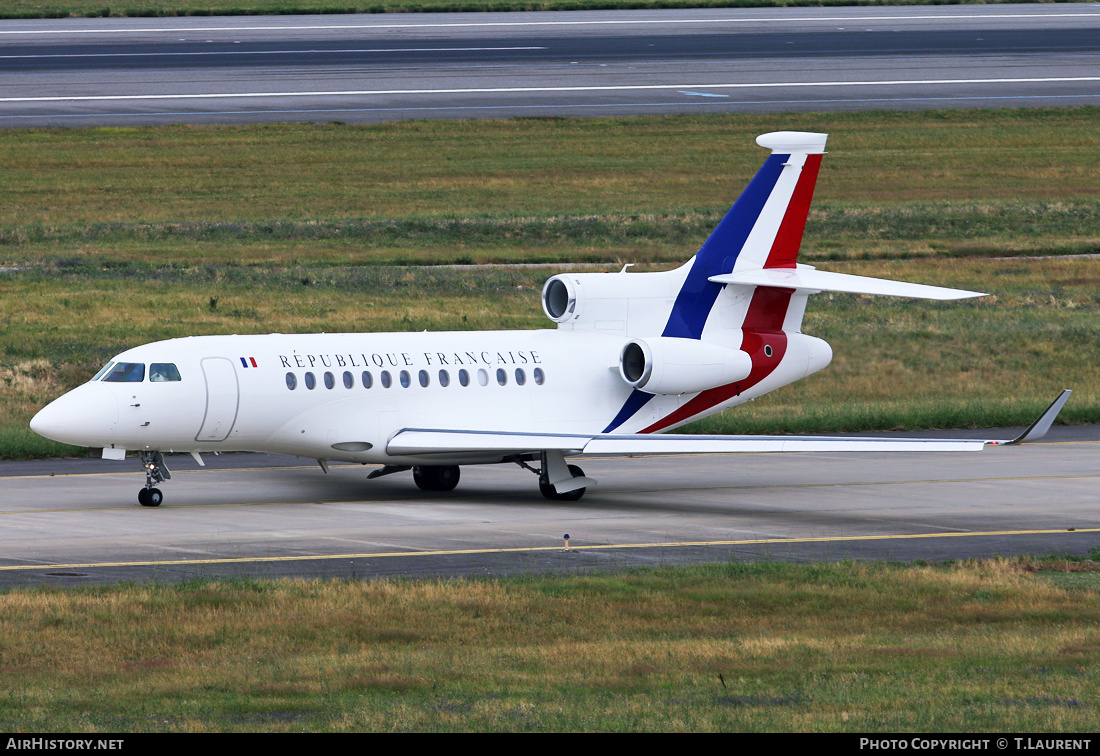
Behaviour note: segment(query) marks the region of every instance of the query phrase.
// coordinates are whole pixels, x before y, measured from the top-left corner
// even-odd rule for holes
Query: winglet
[[[1037,440],[1044,437],[1072,393],[1072,390],[1064,390],[1038,419],[1033,422],[1021,435],[1011,441],[989,441],[988,444],[1014,445]]]

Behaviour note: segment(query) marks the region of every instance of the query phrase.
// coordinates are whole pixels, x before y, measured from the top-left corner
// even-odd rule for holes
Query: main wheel
[[[545,483],[540,479],[539,487],[542,494],[546,499],[553,501],[578,501],[584,494],[587,488],[579,488],[563,493],[558,493],[552,484]],[[573,465],[568,465],[568,469],[572,477],[584,477],[583,471],[579,466]]]
[[[453,490],[458,484],[460,477],[460,468],[456,465],[448,466],[417,466],[413,468],[413,476],[415,484],[422,490],[443,492]]]
[[[163,494],[158,488],[143,488],[139,491],[138,500],[140,505],[146,507],[159,507],[163,500]]]

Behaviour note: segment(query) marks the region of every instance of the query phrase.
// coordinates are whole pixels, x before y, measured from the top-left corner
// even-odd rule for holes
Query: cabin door
[[[206,404],[204,420],[195,441],[204,442],[217,442],[224,441],[233,429],[237,415],[239,403],[239,387],[234,363],[227,358],[204,358],[201,363],[206,385]]]

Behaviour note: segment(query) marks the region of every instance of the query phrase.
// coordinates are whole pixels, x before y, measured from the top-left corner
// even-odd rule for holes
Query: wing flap
[[[860,437],[762,436],[708,436],[663,434],[659,435],[627,435],[594,437],[582,450],[585,455],[645,455],[721,453],[858,452],[941,452],[980,451],[986,443],[981,440],[906,439]]]
[[[430,454],[475,453],[493,453],[512,454],[556,450],[571,453],[580,453],[592,435],[552,434],[435,429],[404,429],[395,434],[387,444],[386,451],[390,456],[412,456]]]

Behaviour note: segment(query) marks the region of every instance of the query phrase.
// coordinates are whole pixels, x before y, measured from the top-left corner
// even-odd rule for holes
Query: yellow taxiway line
[[[269,563],[332,560],[373,559],[400,557],[422,557],[485,554],[527,553],[565,551],[577,552],[584,551],[685,547],[767,545],[945,538],[1080,533],[1100,533],[1100,528],[1062,528],[1060,529],[870,535],[812,537],[645,543],[498,548],[355,553],[347,554],[225,558],[189,560],[150,560],[144,561],[56,564],[12,565],[0,566],[0,571],[12,571],[157,566],[192,566],[222,564]]]

